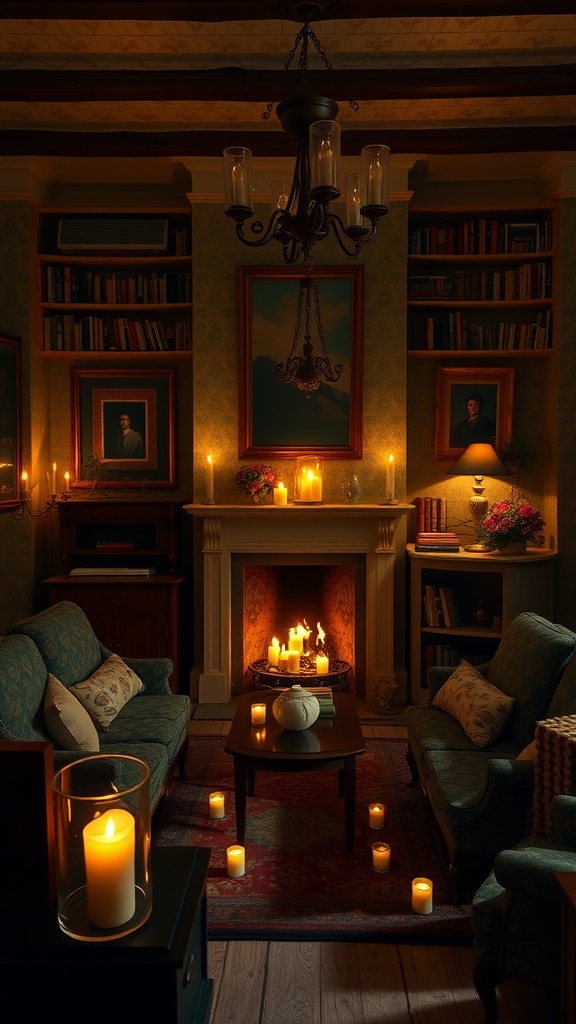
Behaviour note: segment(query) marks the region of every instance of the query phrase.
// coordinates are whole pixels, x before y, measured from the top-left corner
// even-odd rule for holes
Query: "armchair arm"
[[[561,891],[555,876],[556,872],[576,872],[576,851],[540,845],[532,846],[503,851],[497,855],[494,864],[494,873],[498,883],[512,893],[524,894],[539,899],[543,898],[555,902],[561,902]]]
[[[487,771],[489,784],[494,788],[498,789],[507,794],[507,798],[516,797],[531,806],[533,799],[534,777],[534,762],[525,760],[518,760],[514,758],[493,758],[488,761]]]
[[[568,795],[557,795],[553,800],[552,804],[553,824],[553,841],[561,845],[576,847],[576,797]]]

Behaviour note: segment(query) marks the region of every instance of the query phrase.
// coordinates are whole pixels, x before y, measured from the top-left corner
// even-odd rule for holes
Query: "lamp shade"
[[[488,443],[472,443],[465,450],[458,460],[446,471],[448,475],[464,475],[497,477],[510,475],[510,471],[503,464],[492,445]]]

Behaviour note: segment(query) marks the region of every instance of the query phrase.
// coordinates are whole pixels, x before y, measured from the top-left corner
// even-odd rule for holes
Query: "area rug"
[[[470,908],[453,906],[442,855],[422,794],[410,785],[404,741],[367,738],[365,754],[357,758],[357,801],[355,853],[346,853],[343,804],[338,794],[338,772],[256,773],[255,797],[247,797],[246,874],[234,880],[226,875],[226,848],[236,843],[232,757],[224,752],[225,737],[196,735],[191,738],[187,780],[174,779],[164,803],[155,816],[153,843],[165,846],[207,846],[212,849],[207,881],[209,939],[301,939],[466,944],[471,943]],[[414,913],[411,906],[411,881],[420,875],[433,880],[433,913],[425,916]],[[391,845],[391,868],[387,874],[373,870],[371,843],[383,840]],[[368,825],[368,803],[382,801],[386,806],[384,828],[375,830]],[[209,794],[217,790],[225,793],[225,818],[209,819]]]

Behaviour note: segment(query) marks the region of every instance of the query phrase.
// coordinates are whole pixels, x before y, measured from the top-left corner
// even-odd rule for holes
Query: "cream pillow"
[[[62,749],[67,750],[99,751],[100,747],[98,734],[92,719],[76,697],[53,675],[49,673],[44,698],[44,723],[51,740]]]
[[[461,660],[459,666],[440,689],[433,700],[433,704],[441,708],[459,721],[468,737],[479,747],[484,747],[499,737],[505,726],[512,709],[514,700],[488,682],[482,675],[465,660]]]
[[[126,665],[118,655],[112,655],[86,680],[69,688],[94,719],[98,728],[105,731],[122,708],[132,697],[144,689],[144,685],[137,675]]]

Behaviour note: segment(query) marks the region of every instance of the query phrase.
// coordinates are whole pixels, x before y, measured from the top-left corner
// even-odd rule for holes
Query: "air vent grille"
[[[57,240],[57,248],[64,253],[127,251],[150,252],[166,252],[168,247],[168,220],[164,218],[147,218],[143,219],[93,217],[89,218],[62,218],[59,222]]]

